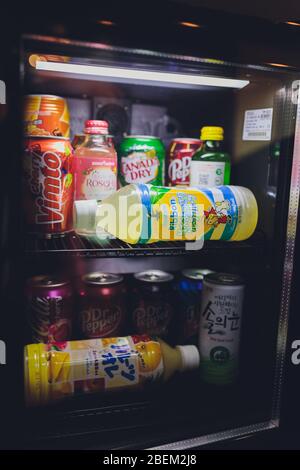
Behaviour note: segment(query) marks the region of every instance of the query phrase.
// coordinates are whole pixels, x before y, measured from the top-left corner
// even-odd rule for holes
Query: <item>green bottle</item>
[[[192,158],[190,170],[190,186],[213,187],[211,186],[230,185],[230,158],[229,154],[223,151],[223,146],[224,132],[222,127],[205,126],[201,130],[201,140],[203,141],[203,145],[195,152]]]

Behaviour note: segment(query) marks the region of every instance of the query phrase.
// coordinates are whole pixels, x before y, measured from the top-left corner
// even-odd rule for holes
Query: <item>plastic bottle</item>
[[[223,145],[224,132],[222,127],[214,127],[203,127],[201,131],[201,139],[204,143],[193,155],[190,168],[190,186],[194,186],[209,187],[221,185],[230,185],[230,158],[229,154],[224,152]]]
[[[74,155],[75,181],[75,200],[84,200],[95,199],[100,201],[114,192],[117,188],[117,154],[108,137],[108,125],[106,121],[92,120],[85,121],[85,138],[81,144],[77,146]]]
[[[177,346],[173,348],[160,339],[144,335],[138,336],[119,337],[45,344],[32,344],[25,346],[24,354],[25,366],[25,383],[26,401],[29,406],[40,405],[54,402],[77,394],[139,388],[148,383],[161,381],[165,382],[178,371],[182,372],[199,367],[200,359],[198,349],[194,346]]]
[[[130,244],[143,243],[150,243],[160,241],[184,240],[191,241],[201,239],[241,241],[249,238],[253,233],[257,225],[258,213],[256,200],[252,192],[247,188],[236,186],[222,186],[211,188],[198,188],[160,187],[142,184],[125,186],[100,204],[95,201],[74,201],[74,224],[76,232],[80,234],[87,230],[94,233],[105,230],[114,236]]]

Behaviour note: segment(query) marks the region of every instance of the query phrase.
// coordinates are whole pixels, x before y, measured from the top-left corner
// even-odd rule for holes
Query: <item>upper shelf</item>
[[[211,253],[220,254],[225,252],[229,254],[243,252],[255,253],[261,256],[265,251],[265,242],[264,238],[261,234],[257,234],[247,241],[243,242],[216,242],[218,241],[205,242],[204,246],[200,251],[186,250],[184,242],[166,242],[154,243],[147,245],[131,245],[116,239],[101,241],[95,237],[80,237],[74,232],[59,238],[44,239],[32,237],[28,237],[26,241],[26,252],[29,254],[56,254],[92,258],[110,258],[134,256],[162,256],[195,255],[196,253],[207,254]]]

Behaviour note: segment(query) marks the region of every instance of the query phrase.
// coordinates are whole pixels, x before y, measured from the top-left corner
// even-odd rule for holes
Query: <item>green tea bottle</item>
[[[190,186],[195,186],[210,187],[230,184],[230,156],[223,151],[223,146],[224,132],[222,127],[206,127],[201,128],[201,140],[203,141],[203,145],[195,152],[192,158],[190,170]]]

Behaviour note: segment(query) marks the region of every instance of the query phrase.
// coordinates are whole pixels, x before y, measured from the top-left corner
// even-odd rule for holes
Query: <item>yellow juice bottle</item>
[[[153,382],[164,382],[177,372],[181,372],[199,367],[200,359],[198,349],[194,346],[177,346],[173,348],[160,339],[144,335],[134,336],[75,341],[46,344],[31,344],[26,346],[24,351],[25,387],[26,402],[29,406],[33,406],[52,403],[78,394],[97,393],[108,391],[140,388]]]
[[[104,230],[116,237],[130,244],[178,240],[192,241],[201,239],[208,240],[223,240],[240,241],[249,238],[253,233],[256,227],[258,218],[258,210],[255,195],[247,188],[236,186],[220,186],[209,188],[203,188],[191,187],[187,188],[171,187],[161,187],[144,184],[131,184],[113,194],[100,203],[96,201],[74,201],[74,220],[76,232],[80,234],[101,232]]]

